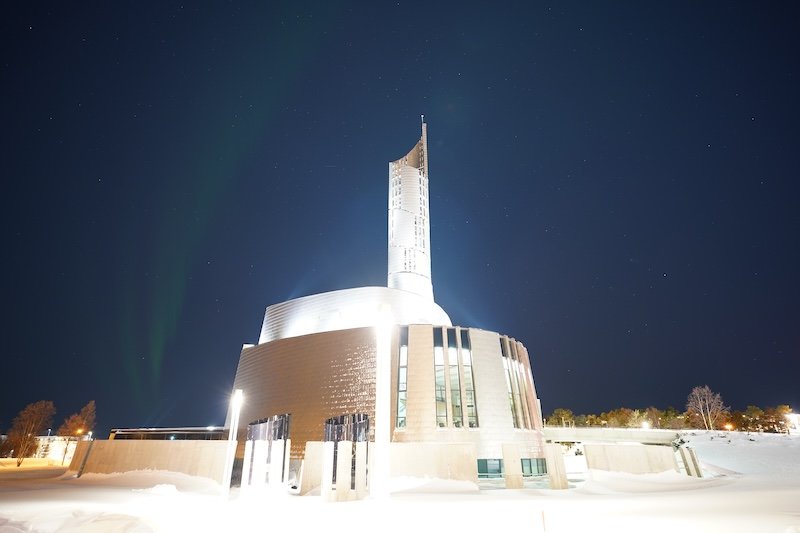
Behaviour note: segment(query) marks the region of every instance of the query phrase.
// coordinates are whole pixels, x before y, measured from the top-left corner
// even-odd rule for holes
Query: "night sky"
[[[257,342],[265,306],[295,297],[349,287],[386,284],[387,163],[407,153],[419,137],[421,113],[428,122],[434,293],[455,324],[507,333],[526,344],[545,414],[557,407],[595,413],[621,407],[683,407],[692,386],[707,384],[735,409],[789,404],[800,409],[800,191],[798,171],[800,108],[800,8],[793,2],[589,2],[552,4],[526,2],[470,7],[471,2],[174,3],[16,3],[0,16],[2,116],[3,327],[0,432],[27,403],[48,398],[58,407],[55,425],[93,398],[97,403],[99,436],[112,427],[222,424],[242,343]]]

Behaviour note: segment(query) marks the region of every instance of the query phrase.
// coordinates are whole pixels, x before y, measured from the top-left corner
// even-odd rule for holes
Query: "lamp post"
[[[64,449],[64,454],[62,458],[62,465],[64,464],[67,455],[69,451],[70,443],[72,442],[73,436],[69,435],[66,438]],[[76,430],[75,441],[76,442],[75,447],[76,449],[78,440],[83,431],[83,427]],[[74,454],[74,448],[73,450],[73,456]]]
[[[229,429],[228,442],[222,482],[223,486],[222,495],[226,497],[229,495],[233,466],[237,444],[237,435],[240,415],[243,402],[243,393],[242,389],[236,389],[231,398],[231,425]]]

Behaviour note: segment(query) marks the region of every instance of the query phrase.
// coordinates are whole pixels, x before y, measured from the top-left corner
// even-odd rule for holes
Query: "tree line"
[[[56,410],[53,402],[42,400],[28,405],[20,411],[13,421],[6,438],[0,445],[0,457],[13,457],[17,459],[17,466],[20,466],[25,458],[33,456],[37,449],[37,437],[43,434],[51,427]],[[56,433],[57,436],[80,437],[94,430],[96,415],[94,399],[88,403],[78,412],[66,417]]]
[[[680,411],[672,406],[663,410],[653,407],[642,409],[632,409],[623,407],[599,414],[575,414],[568,408],[557,408],[545,420],[545,426],[604,427],[631,428],[690,429],[722,429],[744,431],[784,433],[788,431],[788,421],[786,415],[792,412],[788,404],[762,408],[750,405],[743,411],[733,411],[725,405],[720,394],[712,391],[708,385],[693,387],[687,399],[685,410]]]

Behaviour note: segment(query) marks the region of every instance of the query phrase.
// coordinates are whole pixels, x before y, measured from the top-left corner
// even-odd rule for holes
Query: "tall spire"
[[[433,300],[431,272],[428,176],[427,126],[421,114],[421,137],[415,145],[404,157],[389,163],[388,261],[388,287],[412,292]]]

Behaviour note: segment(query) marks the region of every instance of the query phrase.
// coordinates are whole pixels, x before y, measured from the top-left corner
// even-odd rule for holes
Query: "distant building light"
[[[800,414],[791,412],[785,415],[788,423],[788,433],[793,434],[800,431]]]

